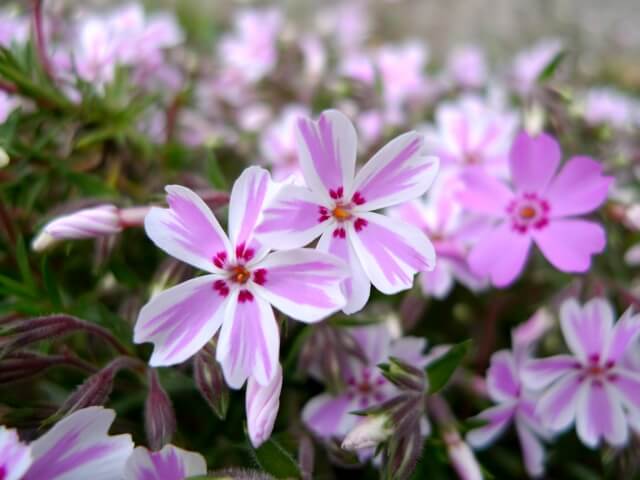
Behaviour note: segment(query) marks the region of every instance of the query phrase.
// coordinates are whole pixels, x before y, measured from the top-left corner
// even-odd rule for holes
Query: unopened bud
[[[10,158],[6,151],[1,146],[0,148],[0,168],[4,168],[6,166],[10,163]]]
[[[414,390],[420,392],[424,390],[426,379],[424,371],[421,369],[416,368],[394,357],[389,357],[389,363],[378,365],[385,378],[402,390]]]
[[[171,400],[167,393],[163,388],[159,381],[156,369],[148,369],[148,392],[145,404],[145,426],[149,447],[153,450],[158,450],[171,441],[176,429],[176,420],[174,411]]]
[[[261,385],[251,377],[249,378],[246,393],[246,411],[249,437],[254,448],[258,447],[270,437],[272,432],[279,408],[279,400],[283,381],[282,374],[282,368],[278,364],[278,369],[272,381],[266,386]]]
[[[113,205],[103,205],[101,206],[85,209],[63,216],[57,218],[47,224],[33,241],[32,246],[33,250],[38,251],[43,251],[58,241],[66,239],[76,239],[95,238],[119,233],[122,229],[119,215],[118,208]]]
[[[215,349],[212,344],[207,344],[194,358],[194,380],[197,388],[203,397],[211,407],[216,415],[223,420],[226,416],[229,403],[229,393],[227,385],[226,385],[221,367],[215,358]]]
[[[392,430],[389,425],[389,417],[384,414],[377,414],[366,418],[347,434],[342,444],[343,449],[354,451],[369,448],[373,448],[388,439],[392,432]]]
[[[449,458],[454,469],[461,480],[482,480],[482,475],[480,467],[476,458],[469,446],[461,438],[459,434],[455,429],[444,432],[443,437],[446,445]]]

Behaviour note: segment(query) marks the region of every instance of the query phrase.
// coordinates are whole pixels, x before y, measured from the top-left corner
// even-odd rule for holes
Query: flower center
[[[544,227],[548,224],[550,207],[547,201],[541,198],[535,193],[525,193],[513,200],[507,207],[507,213],[511,218],[512,228],[521,233],[527,233],[531,228],[536,229],[540,229]]]
[[[519,213],[520,213],[521,218],[526,219],[524,220],[529,220],[534,217],[535,217],[536,213],[536,209],[531,206],[527,205],[527,206],[522,207]]]
[[[335,207],[332,211],[333,216],[339,221],[343,221],[348,219],[352,216],[348,208],[343,205],[339,204],[335,206]]]
[[[580,381],[590,378],[597,381],[610,380],[614,378],[616,374],[611,372],[616,362],[610,360],[606,361],[603,365],[600,361],[600,355],[594,354],[589,357],[587,364],[577,364],[576,368],[582,368],[582,373],[580,377]]]
[[[230,278],[237,283],[244,284],[248,281],[251,276],[250,272],[243,266],[239,265],[231,268],[231,274]]]
[[[387,384],[387,380],[382,376],[371,372],[370,368],[365,368],[358,374],[350,376],[347,380],[347,394],[351,399],[358,398],[360,406],[365,408],[375,403],[379,403],[385,400],[384,386]]]

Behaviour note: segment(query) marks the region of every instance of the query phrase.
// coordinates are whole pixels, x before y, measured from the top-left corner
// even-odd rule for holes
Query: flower
[[[515,58],[512,65],[510,73],[510,80],[515,91],[521,95],[527,95],[531,93],[542,73],[561,52],[563,48],[562,42],[557,39],[546,39],[539,42],[529,49],[519,53]]]
[[[126,463],[123,480],[182,480],[195,476],[206,475],[207,471],[205,459],[200,454],[184,450],[171,445],[167,445],[159,451],[152,452],[143,447],[137,447],[128,459]]]
[[[19,104],[18,100],[16,96],[10,95],[0,90],[0,124],[4,123],[12,112]]]
[[[517,113],[502,107],[500,103],[491,99],[485,99],[473,94],[466,94],[454,102],[444,102],[439,105],[435,113],[435,125],[425,127],[426,145],[429,152],[439,157],[442,163],[442,170],[449,168],[457,171],[480,167],[494,175],[505,177],[508,172],[508,153],[519,123]]]
[[[272,305],[295,319],[309,323],[319,321],[344,306],[345,299],[339,286],[346,274],[342,262],[334,256],[309,249],[296,249],[269,254],[269,249],[254,240],[254,229],[260,220],[263,206],[269,194],[270,178],[267,171],[258,167],[250,167],[236,180],[231,193],[229,211],[229,238],[225,235],[217,220],[201,198],[187,188],[175,185],[166,186],[169,209],[152,208],[145,220],[146,233],[156,245],[171,255],[209,273],[178,285],[155,296],[142,308],[135,326],[134,339],[136,343],[153,342],[154,350],[149,362],[153,366],[164,366],[179,363],[193,356],[220,330],[215,358],[222,364],[225,379],[232,388],[240,388],[249,375],[263,386],[268,386],[276,375],[280,340]]]
[[[279,364],[277,372],[270,384],[264,387],[250,377],[248,382],[246,396],[246,410],[249,438],[254,448],[258,447],[268,439],[272,432],[279,408],[279,399],[283,380],[281,367]]]
[[[13,43],[20,44],[25,43],[29,37],[29,23],[28,18],[18,15],[14,9],[9,9],[5,8],[0,11],[0,24],[2,27],[0,30],[0,45],[7,48],[11,47]]]
[[[525,364],[522,373],[522,379],[527,387],[543,391],[536,409],[545,426],[556,432],[565,430],[575,422],[577,433],[583,443],[592,448],[596,448],[602,439],[614,446],[624,446],[629,440],[628,426],[637,429],[640,410],[640,374],[626,365],[624,358],[640,334],[640,315],[633,315],[629,308],[614,326],[614,313],[609,303],[603,298],[594,298],[582,306],[574,299],[567,300],[561,305],[560,316],[562,333],[571,353],[530,361]]]
[[[423,338],[407,337],[392,340],[388,328],[384,325],[350,328],[349,332],[361,348],[367,359],[366,364],[359,359],[351,357],[340,370],[344,387],[338,394],[324,393],[313,398],[303,407],[302,418],[305,424],[320,438],[343,437],[360,423],[364,419],[351,413],[355,411],[370,408],[381,404],[398,393],[398,389],[387,380],[378,369],[377,365],[388,360],[392,356],[405,361],[412,366],[423,367],[426,363],[426,359],[422,353],[427,343]]]
[[[484,51],[478,47],[473,45],[465,45],[455,48],[450,54],[446,66],[446,71],[448,75],[455,84],[463,88],[481,88],[487,80],[488,72]]]
[[[592,126],[606,124],[619,129],[628,129],[640,126],[640,102],[612,88],[602,87],[591,88],[585,95],[584,100],[584,111],[583,115],[587,123]]]
[[[458,198],[469,211],[481,213],[495,220],[495,225],[479,238],[469,255],[470,267],[479,275],[488,275],[495,286],[503,287],[513,282],[522,271],[529,253],[532,242],[536,243],[549,262],[559,270],[567,272],[584,272],[589,269],[592,255],[603,251],[606,241],[605,231],[599,224],[574,217],[597,209],[607,198],[608,190],[613,178],[602,175],[602,166],[591,158],[584,156],[572,157],[556,175],[561,156],[560,146],[552,136],[543,134],[533,137],[521,132],[515,140],[510,153],[510,164],[514,190],[510,189],[500,181],[482,172],[476,171],[465,172],[463,178],[466,188],[459,192]]]
[[[15,431],[0,427],[0,452],[4,452],[0,460],[0,473],[4,480],[64,480],[72,478],[90,478],[96,480],[109,480],[122,477],[126,461],[134,448],[130,435],[109,436],[107,432],[115,417],[115,412],[101,407],[89,407],[75,412],[61,420],[49,431],[29,445],[20,442]]]
[[[321,236],[317,249],[340,257],[350,265],[351,277],[343,284],[348,303],[343,310],[349,314],[360,310],[368,300],[371,282],[383,293],[391,294],[411,287],[416,271],[433,270],[435,262],[434,249],[427,237],[416,227],[371,211],[404,202],[422,195],[430,186],[438,170],[438,159],[424,155],[422,136],[415,132],[406,133],[387,144],[354,176],[357,142],[355,129],[347,117],[334,109],[323,113],[317,122],[303,118],[298,121],[298,146],[301,169],[308,188],[294,185],[283,186],[265,211],[263,221],[257,230],[259,240],[276,248],[292,248],[302,246]]]
[[[466,437],[467,442],[475,448],[484,448],[493,442],[513,421],[519,439],[527,473],[531,476],[540,476],[544,470],[544,451],[541,439],[549,438],[550,434],[541,424],[540,419],[535,412],[535,406],[539,395],[525,388],[521,380],[521,371],[523,364],[529,359],[528,355],[521,350],[513,352],[506,350],[502,350],[492,354],[491,363],[487,373],[487,387],[491,400],[498,404],[481,412],[476,418],[486,421],[487,425],[471,430]]]

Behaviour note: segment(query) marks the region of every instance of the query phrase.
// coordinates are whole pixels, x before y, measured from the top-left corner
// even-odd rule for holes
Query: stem
[[[123,355],[128,356],[130,353],[129,349],[125,346],[110,332],[106,329],[100,326],[78,319],[75,320],[82,322],[83,328],[87,331],[91,333],[104,339],[108,343],[114,347],[119,353]]]
[[[46,75],[52,80],[54,79],[53,71],[46,51],[46,41],[45,39],[42,21],[42,8],[43,0],[32,0],[33,6],[33,20],[36,42],[37,53],[42,67]]]
[[[6,93],[10,94],[14,94],[18,92],[18,90],[16,86],[10,83],[0,79],[0,90],[4,91]]]

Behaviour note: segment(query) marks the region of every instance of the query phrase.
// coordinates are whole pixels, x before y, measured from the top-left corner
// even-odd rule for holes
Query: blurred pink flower
[[[402,203],[420,196],[430,187],[438,171],[438,159],[424,154],[422,135],[412,131],[396,138],[385,146],[355,175],[357,137],[353,125],[346,116],[333,109],[321,114],[317,122],[303,117],[298,121],[298,148],[300,164],[307,187],[292,185],[283,186],[265,211],[264,219],[257,231],[259,240],[277,249],[293,248],[308,244],[320,235],[317,249],[339,256],[350,266],[351,276],[343,283],[348,305],[344,306],[344,312],[352,313],[362,309],[369,297],[371,282],[383,293],[390,294],[412,287],[415,272],[434,269],[435,252],[427,236],[417,228],[404,222],[389,218],[372,211]]]
[[[469,211],[486,215],[496,221],[495,226],[484,234],[474,246],[469,256],[469,262],[473,271],[480,275],[488,275],[495,286],[503,287],[513,282],[523,269],[533,242],[537,244],[548,261],[559,270],[566,272],[586,272],[591,264],[591,256],[604,250],[606,239],[605,231],[599,224],[574,217],[595,211],[606,199],[613,178],[603,175],[601,165],[593,159],[583,156],[572,157],[557,173],[561,158],[561,148],[553,137],[544,133],[534,137],[522,132],[515,140],[510,153],[510,161],[513,190],[500,181],[483,172],[470,170],[462,175],[466,187],[458,193],[458,198]]]
[[[278,56],[278,37],[282,28],[283,21],[281,12],[275,8],[267,9],[246,9],[236,12],[234,19],[234,30],[221,38],[219,46],[219,54],[223,65],[234,70],[249,82],[258,82],[275,67]]]
[[[504,177],[508,175],[508,154],[519,123],[518,115],[513,111],[504,108],[497,102],[467,93],[454,102],[446,102],[439,105],[435,114],[435,125],[425,127],[426,145],[429,151],[441,159],[443,169],[451,168],[457,171],[480,167],[493,175]]]
[[[12,9],[2,9],[0,12],[0,45],[6,47],[10,47],[13,43],[20,44],[26,43],[29,37],[30,27],[28,18],[18,15],[16,11]]]
[[[365,1],[350,1],[341,3],[331,7],[320,13],[317,23],[318,30],[335,41],[339,50],[343,55],[348,52],[360,49],[369,35],[370,25],[369,7]]]
[[[540,41],[529,49],[521,52],[515,57],[510,73],[510,81],[515,91],[521,95],[528,95],[534,88],[538,79],[544,70],[563,49],[563,45],[561,41],[556,39],[548,39]]]
[[[275,376],[267,386],[262,386],[251,377],[248,381],[246,395],[246,404],[247,426],[250,440],[254,448],[258,448],[262,444],[270,437],[272,432],[279,408],[279,400],[283,382],[282,369],[278,364],[278,370]]]
[[[543,391],[535,411],[547,427],[556,432],[564,431],[575,422],[577,433],[583,443],[592,448],[597,447],[602,439],[614,446],[624,446],[629,440],[629,427],[638,429],[640,417],[640,373],[625,366],[624,357],[640,334],[640,316],[632,314],[631,309],[627,310],[614,326],[614,313],[610,304],[603,298],[594,298],[582,306],[573,298],[564,302],[560,312],[562,333],[571,353],[527,362],[522,371],[524,384],[530,388]]]
[[[632,98],[612,88],[602,87],[597,87],[587,91],[584,100],[584,116],[585,120],[588,124],[593,126],[602,125],[608,125],[614,128],[621,129],[627,129],[640,126],[640,101]]]
[[[206,463],[202,455],[181,449],[172,445],[167,445],[158,451],[151,451],[143,447],[137,447],[127,460],[123,480],[182,480],[207,473]]]
[[[425,367],[427,360],[423,353],[427,343],[423,338],[405,337],[393,340],[386,325],[363,326],[348,330],[367,357],[367,364],[354,357],[350,357],[347,365],[341,365],[340,371],[345,388],[337,394],[327,392],[313,398],[303,407],[302,418],[305,424],[317,435],[322,438],[342,438],[359,424],[369,417],[359,417],[351,412],[375,406],[391,398],[398,392],[397,388],[383,377],[376,365],[386,362],[391,355],[418,368]],[[427,427],[423,433],[429,432]]]
[[[169,209],[153,208],[145,219],[146,232],[155,244],[171,255],[209,273],[171,288],[152,298],[141,310],[134,331],[135,343],[154,342],[154,350],[149,363],[153,366],[173,365],[191,357],[199,350],[220,330],[215,358],[221,363],[226,381],[232,388],[240,388],[250,375],[261,385],[267,386],[277,374],[280,337],[272,305],[294,318],[309,323],[316,322],[343,307],[345,301],[339,285],[347,273],[342,262],[334,256],[309,249],[297,249],[273,253],[256,241],[254,231],[261,218],[263,207],[270,193],[270,179],[267,171],[258,167],[250,167],[243,172],[232,188],[229,207],[229,238],[223,231],[214,215],[201,198],[187,188],[175,185],[166,187]]]
[[[463,88],[480,88],[486,83],[488,75],[488,69],[484,52],[480,47],[473,45],[466,45],[455,48],[450,54],[447,60],[446,69],[446,73],[456,86]]]
[[[18,107],[19,104],[17,96],[10,95],[0,90],[0,124],[4,123],[7,119],[13,110]]]

